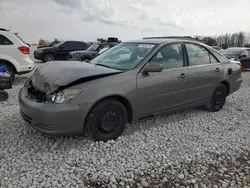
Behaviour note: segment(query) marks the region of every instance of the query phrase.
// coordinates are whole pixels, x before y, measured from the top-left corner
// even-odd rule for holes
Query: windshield
[[[104,52],[92,60],[91,63],[101,65],[112,68],[122,70],[130,70],[134,68],[137,65],[154,49],[155,45],[154,44],[150,44],[130,43],[120,43],[114,47]]]
[[[91,51],[96,51],[100,45],[96,44],[93,44],[86,50]]]
[[[231,49],[233,48],[229,49],[231,48],[225,50],[224,49],[223,54],[238,55],[236,56],[240,55],[240,54],[242,50],[243,49]]]
[[[50,47],[57,45],[56,44],[55,42],[51,42],[46,45]]]

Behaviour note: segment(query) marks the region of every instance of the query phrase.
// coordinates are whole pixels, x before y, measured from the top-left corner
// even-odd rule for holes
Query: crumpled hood
[[[97,76],[107,76],[123,72],[121,71],[104,67],[88,63],[76,61],[53,61],[55,62],[50,62],[36,69],[35,71],[31,77],[32,85],[38,90],[47,94],[51,93],[55,91],[60,87],[64,87],[73,82],[79,80],[83,78],[92,78],[94,79],[99,77]]]

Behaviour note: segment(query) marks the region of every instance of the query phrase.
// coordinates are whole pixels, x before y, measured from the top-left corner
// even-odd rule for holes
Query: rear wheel
[[[10,75],[10,80],[12,84],[14,83],[15,79],[15,72],[14,68],[9,65],[4,64],[6,63],[1,63],[0,61],[0,66],[3,66],[3,64],[6,68],[7,73]]]
[[[117,138],[121,135],[125,128],[127,123],[127,112],[125,106],[120,102],[116,100],[109,99],[101,102],[95,105],[91,110],[87,117],[86,122],[86,126],[88,134],[93,138],[98,141],[106,141]]]
[[[227,89],[223,84],[219,84],[214,91],[210,99],[209,104],[208,104],[205,106],[207,110],[208,110],[212,112],[216,112],[222,109],[226,101],[227,93]]]
[[[48,53],[49,54],[45,54],[43,58],[43,62],[47,62],[52,61],[54,60],[54,56],[52,54]]]

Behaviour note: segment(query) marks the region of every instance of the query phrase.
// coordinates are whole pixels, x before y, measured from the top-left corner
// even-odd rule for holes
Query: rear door
[[[187,97],[187,102],[190,103],[199,102],[203,102],[207,97],[211,95],[214,89],[219,82],[220,81],[220,77],[223,73],[223,68],[222,66],[216,58],[209,52],[210,51],[203,46],[202,46],[195,43],[185,43],[186,50],[188,58],[189,81],[189,89]]]
[[[82,50],[86,50],[88,47],[88,45],[87,44],[83,42],[73,41],[72,44],[72,51]]]
[[[151,73],[145,74],[142,72],[138,74],[137,83],[137,96],[139,105],[137,110],[140,114],[140,116],[145,116],[165,110],[173,108],[184,105],[186,102],[187,97],[188,79],[188,69],[185,63],[182,43],[175,43],[171,44],[167,44],[159,49],[149,62],[150,63],[159,63],[164,67],[162,72]]]
[[[17,52],[18,48],[16,47],[15,46],[13,42],[9,40],[6,36],[0,34],[0,57],[1,55],[3,56],[7,56],[5,55],[12,57],[16,55],[17,54],[18,54]]]

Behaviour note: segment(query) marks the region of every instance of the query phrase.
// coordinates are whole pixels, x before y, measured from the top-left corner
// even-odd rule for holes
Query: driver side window
[[[183,67],[183,54],[182,45],[180,44],[169,44],[164,46],[156,53],[151,62],[158,63],[162,65],[163,67],[163,69],[171,69],[176,68]]]
[[[67,42],[63,43],[60,47],[60,48],[65,50],[66,49],[70,49],[71,47],[71,42]]]

